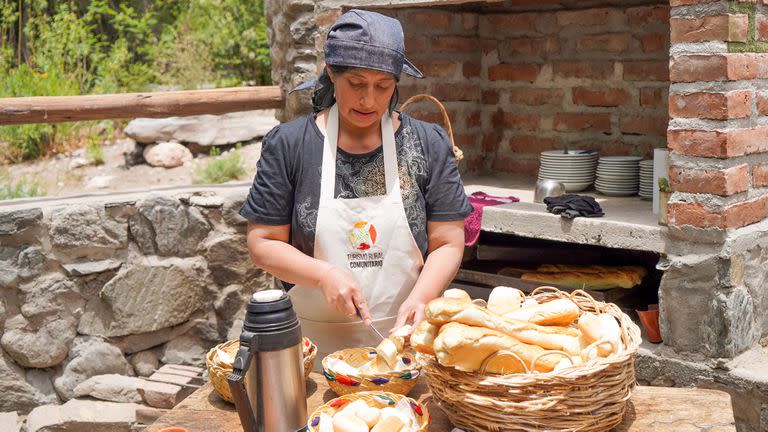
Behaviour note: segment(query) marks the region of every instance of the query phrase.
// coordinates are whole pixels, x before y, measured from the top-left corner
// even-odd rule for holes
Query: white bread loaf
[[[368,425],[361,419],[353,415],[338,415],[338,414],[333,417],[333,424],[334,432],[369,432]]]
[[[443,325],[434,344],[435,353],[439,363],[444,366],[451,366],[459,370],[470,372],[478,371],[485,360],[492,355],[503,350],[516,354],[530,370],[535,359],[539,358],[534,369],[543,372],[548,372],[554,369],[562,356],[558,355],[540,356],[547,351],[538,346],[525,344],[501,332],[484,327],[476,327],[454,322]],[[486,371],[493,373],[517,373],[526,371],[519,360],[511,356],[500,355],[487,362]]]
[[[609,314],[604,313],[596,315],[589,312],[582,314],[578,321],[578,326],[588,344],[601,340],[605,340],[609,342],[599,344],[597,347],[597,355],[601,357],[606,357],[614,352],[614,344],[617,349],[621,349],[621,330],[619,325],[615,318]]]
[[[371,430],[371,432],[399,432],[403,429],[404,425],[403,421],[396,415],[389,415],[378,422]]]
[[[443,296],[445,298],[449,298],[461,300],[468,302],[471,302],[472,300],[468,293],[461,289],[455,288],[451,288],[453,289],[448,289],[444,291]]]
[[[451,299],[439,298],[427,304],[425,308],[426,319],[433,324],[439,325],[449,322],[457,322],[472,326],[483,327],[499,331],[515,338],[522,342],[539,346],[543,348],[554,350],[562,350],[572,355],[579,354],[581,349],[578,340],[578,330],[570,328],[555,326],[542,326],[522,321],[516,321],[495,314],[484,308]]]
[[[433,324],[426,320],[424,320],[417,324],[410,338],[410,343],[412,348],[417,351],[426,354],[435,355],[433,347],[434,340],[438,333],[440,326]]]
[[[515,311],[521,308],[521,305],[525,296],[519,289],[502,286],[497,286],[490,293],[487,307],[490,311],[500,315]]]
[[[581,312],[579,308],[573,301],[566,299],[557,299],[548,302],[520,309],[520,310],[504,314],[508,318],[522,321],[526,321],[544,326],[567,326],[573,323],[579,316]]]

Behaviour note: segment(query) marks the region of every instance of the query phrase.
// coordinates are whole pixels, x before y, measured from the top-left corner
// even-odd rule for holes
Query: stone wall
[[[244,315],[244,303],[252,292],[272,286],[273,279],[252,265],[246,248],[244,219],[237,214],[248,190],[246,186],[193,191],[166,192],[135,196],[120,194],[107,198],[95,197],[65,201],[44,200],[21,206],[0,208],[0,411],[27,412],[38,405],[71,400],[75,386],[92,376],[113,373],[128,375],[147,375],[161,363],[203,365],[205,352],[217,343],[239,335],[238,324]]]

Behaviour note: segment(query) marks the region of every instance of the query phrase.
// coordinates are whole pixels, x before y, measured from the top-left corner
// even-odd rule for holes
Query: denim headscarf
[[[375,12],[356,9],[352,9],[341,16],[330,29],[324,47],[325,59],[327,64],[332,66],[360,67],[392,73],[399,82],[401,71],[418,78],[425,77],[404,55],[404,37],[402,27],[398,20]],[[332,105],[336,101],[333,95],[334,87],[324,66],[319,77],[315,80],[303,83],[288,93],[314,87],[312,99],[314,112],[318,112]],[[390,104],[390,112],[397,101],[397,93]]]

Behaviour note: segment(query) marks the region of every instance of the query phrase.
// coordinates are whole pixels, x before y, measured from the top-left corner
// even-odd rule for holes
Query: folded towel
[[[520,200],[513,196],[504,197],[500,196],[494,196],[480,191],[472,194],[468,197],[469,202],[473,205],[474,209],[472,213],[466,218],[464,223],[465,237],[465,246],[471,246],[477,243],[481,229],[482,213],[484,207],[517,202]]]
[[[547,211],[565,218],[572,219],[579,216],[586,217],[599,217],[604,215],[600,206],[593,197],[574,194],[567,194],[554,197],[548,197],[543,200],[547,207]]]

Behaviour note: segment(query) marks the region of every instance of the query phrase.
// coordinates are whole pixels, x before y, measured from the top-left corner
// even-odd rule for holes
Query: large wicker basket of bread
[[[425,320],[417,325],[410,338],[411,347],[420,353],[417,357],[434,398],[454,425],[467,431],[507,430],[524,431],[606,431],[620,423],[634,384],[634,357],[641,341],[640,330],[616,305],[598,302],[582,290],[566,293],[551,287],[540,287],[528,296],[513,288],[497,287],[492,291],[487,304],[482,300],[473,300],[462,290],[447,290],[443,297],[431,301],[425,308]]]

